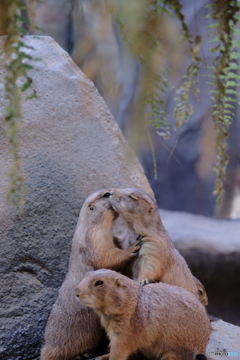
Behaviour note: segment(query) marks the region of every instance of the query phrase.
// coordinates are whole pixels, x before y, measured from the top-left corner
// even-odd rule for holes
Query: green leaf
[[[235,52],[231,52],[230,57],[231,60],[235,59],[239,59],[240,57],[240,53]]]
[[[209,40],[209,43],[218,42],[220,41],[219,36],[214,37],[213,39]]]
[[[234,87],[238,86],[238,83],[235,81],[231,81],[227,80],[226,85],[226,87]]]
[[[31,24],[30,23],[29,19],[18,14],[15,14],[15,19],[18,21],[25,23],[27,25]]]
[[[225,109],[224,110],[225,115],[226,114],[235,115],[232,111]]]
[[[21,87],[21,91],[23,92],[27,90],[31,85],[32,83],[32,79],[29,77],[28,76],[25,82]]]
[[[220,25],[217,23],[213,23],[209,25],[208,24],[208,29],[216,28]]]
[[[238,102],[235,98],[231,97],[225,96],[224,100],[227,102]]]
[[[239,95],[239,92],[235,90],[231,89],[226,89],[226,94],[230,95],[229,94]]]
[[[37,93],[33,92],[35,93],[33,93],[29,96],[24,99],[26,100],[30,100],[36,98],[38,98]]]
[[[235,109],[235,106],[232,105],[228,103],[225,103],[224,107],[225,105],[225,108],[230,108]]]

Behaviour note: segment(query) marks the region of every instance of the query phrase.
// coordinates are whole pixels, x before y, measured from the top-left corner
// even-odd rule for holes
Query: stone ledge
[[[240,359],[240,345],[239,341],[240,337],[240,327],[235,326],[229,323],[225,322],[221,320],[212,322],[212,326],[213,330],[210,339],[206,352],[208,359],[217,360],[217,359],[226,360],[233,359],[231,360],[236,360]],[[235,356],[226,356],[224,355],[218,356],[214,354],[218,352],[233,352],[239,354]],[[210,353],[215,353],[213,354]]]
[[[161,209],[160,212],[162,220],[171,238],[179,249],[183,250],[187,248],[202,250],[215,253],[215,252],[224,254],[228,254],[233,252],[240,252],[240,220],[236,219],[215,219],[206,217],[199,215],[188,214],[190,213],[169,211]]]

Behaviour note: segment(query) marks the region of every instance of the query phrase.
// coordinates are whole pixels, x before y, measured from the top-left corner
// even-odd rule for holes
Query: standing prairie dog
[[[122,250],[116,247],[113,241],[112,230],[117,215],[112,208],[109,201],[109,189],[104,189],[91,194],[85,201],[81,209],[78,222],[72,243],[72,247],[68,272],[64,281],[59,291],[59,294],[50,314],[45,331],[45,343],[41,351],[41,360],[67,360],[80,353],[84,353],[94,350],[100,341],[104,333],[99,320],[95,313],[90,309],[77,302],[74,293],[75,289],[87,271],[102,268],[118,269],[123,264],[134,257],[137,253],[139,249],[139,244],[135,243],[128,249]]]
[[[163,283],[151,284],[143,287],[137,282],[130,279],[123,275],[111,270],[102,269],[88,272],[75,290],[76,297],[85,305],[91,308],[98,314],[110,340],[110,354],[104,356],[100,359],[119,360],[127,360],[130,354],[140,351],[148,358],[152,358],[164,360],[182,360],[207,359],[204,355],[198,353],[204,353],[210,336],[211,330],[210,322],[204,307],[194,295],[182,288]]]
[[[167,233],[162,223],[156,203],[152,198],[143,191],[138,189],[130,188],[128,189],[114,189],[110,196],[110,201],[115,211],[119,213],[126,221],[131,228],[142,237],[142,244],[139,256],[136,260],[134,266],[134,278],[141,282],[142,284],[150,282],[161,281],[170,284],[182,287],[191,292],[206,306],[208,302],[206,292],[200,281],[193,276],[186,262],[182,256],[174,246]]]

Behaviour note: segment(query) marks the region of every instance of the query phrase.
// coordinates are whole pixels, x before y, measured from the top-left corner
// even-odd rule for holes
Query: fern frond
[[[238,95],[239,91],[236,88],[236,71],[240,69],[239,65],[234,60],[239,59],[238,51],[234,50],[234,47],[240,42],[233,40],[234,35],[239,33],[239,29],[235,31],[234,25],[239,21],[239,1],[235,0],[227,1],[221,1],[215,0],[211,7],[212,12],[208,15],[214,20],[214,24],[209,26],[210,29],[215,28],[217,33],[212,41],[219,41],[218,45],[211,49],[212,52],[219,52],[214,62],[214,80],[215,90],[211,91],[214,94],[213,97],[212,116],[214,123],[216,134],[216,165],[214,170],[216,174],[216,179],[214,195],[216,195],[219,209],[222,205],[223,201],[224,182],[226,174],[226,170],[229,160],[228,156],[226,154],[228,132],[227,130],[233,119],[234,112],[228,110],[229,108],[233,109],[234,107],[229,103],[237,102],[235,97],[230,95]],[[235,79],[232,81],[228,80],[230,79]]]
[[[33,68],[30,64],[25,62],[25,60],[34,60],[24,49],[25,46],[21,37],[23,33],[21,25],[26,20],[18,14],[20,9],[25,9],[20,0],[4,0],[5,6],[7,13],[7,37],[5,42],[3,54],[4,54],[6,74],[5,79],[5,88],[7,103],[5,117],[8,127],[7,135],[11,153],[13,160],[13,165],[10,171],[10,188],[7,195],[7,199],[15,205],[19,206],[20,210],[23,208],[26,190],[24,185],[25,177],[21,164],[19,153],[18,130],[21,125],[21,92],[25,91],[31,87],[32,81],[28,71]],[[21,78],[25,80],[21,87],[18,86],[18,80]],[[35,92],[32,93],[36,96]]]
[[[189,121],[190,116],[193,112],[193,106],[189,103],[189,99],[191,91],[193,91],[197,97],[199,91],[198,84],[199,73],[200,65],[200,58],[199,61],[194,61],[190,64],[184,77],[185,80],[182,86],[177,90],[176,105],[174,112],[174,118],[176,119],[175,128],[181,126],[185,122]]]
[[[131,30],[131,25],[136,14],[132,14],[128,13],[128,18],[122,15],[121,8],[119,2],[115,2],[118,4],[117,19],[121,32],[125,41],[138,59],[142,66],[142,90],[145,103],[151,111],[146,115],[146,123],[150,123],[157,129],[157,134],[166,138],[169,136],[169,129],[166,114],[164,109],[165,105],[163,96],[169,84],[166,74],[162,74],[161,61],[161,57],[164,57],[164,52],[161,44],[159,38],[161,38],[160,31],[161,17],[169,11],[165,0],[147,0],[138,4],[140,8],[134,13],[142,13],[137,17],[142,16],[141,25],[133,37]],[[128,9],[132,8],[128,1]]]
[[[190,46],[191,47],[192,47],[193,41],[192,42],[192,37],[189,32],[188,26],[186,25],[185,18],[181,10],[182,10],[182,4],[177,0],[166,0],[166,2],[170,8],[174,11],[177,18],[180,21],[182,29],[183,34],[185,39],[189,42]]]
[[[184,122],[188,122],[190,117],[194,110],[192,105],[189,102],[191,92],[193,92],[197,98],[199,91],[199,72],[201,65],[201,60],[199,56],[198,58],[198,53],[200,45],[201,39],[198,35],[195,38],[195,45],[191,49],[193,59],[191,63],[188,67],[185,75],[184,76],[184,81],[181,87],[177,91],[177,95],[175,99],[176,101],[176,105],[174,111],[174,118],[176,119],[175,128],[181,126]]]
[[[147,114],[147,119],[146,117],[147,122],[151,123],[157,131],[157,134],[165,138],[168,138],[170,134],[168,122],[166,113],[164,109],[164,105],[165,105],[164,101],[161,96],[162,92],[162,96],[166,90],[167,86],[168,88],[168,83],[166,83],[166,80],[161,80],[159,79],[160,75],[158,75],[157,78],[157,84],[151,88],[148,88],[145,95],[145,99],[146,103],[150,106],[151,110],[151,112]],[[160,81],[165,86],[159,86]]]

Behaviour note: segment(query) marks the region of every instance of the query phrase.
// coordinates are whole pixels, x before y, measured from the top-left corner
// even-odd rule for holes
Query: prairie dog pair
[[[174,246],[167,233],[162,223],[156,203],[152,198],[143,191],[138,189],[131,188],[127,189],[113,189],[110,196],[110,201],[115,211],[123,217],[127,223],[137,234],[142,236],[142,244],[139,255],[134,264],[134,278],[144,284],[145,283],[158,281],[182,287],[191,292],[201,301],[203,305],[207,305],[208,301],[205,289],[199,280],[193,276],[186,262],[182,256]]]
[[[72,247],[68,272],[64,281],[59,291],[59,294],[50,314],[45,331],[45,343],[41,351],[41,360],[67,360],[80,353],[85,353],[94,350],[100,342],[104,333],[97,315],[90,309],[77,302],[74,293],[77,286],[87,271],[102,268],[118,269],[136,256],[140,246],[138,242],[133,244],[130,248],[123,250],[118,248],[113,241],[113,232],[117,215],[111,206],[109,200],[109,192],[112,189],[104,189],[91,194],[85,201],[81,209],[79,219],[72,243]]]
[[[93,309],[100,317],[102,325],[105,329],[110,340],[110,354],[96,359],[113,360],[127,360],[130,354],[135,353],[139,350],[148,358],[154,358],[164,360],[182,360],[207,359],[204,355],[198,353],[204,353],[210,336],[211,328],[210,323],[204,307],[194,295],[182,288],[163,283],[151,284],[142,287],[138,282],[132,280],[121,274],[110,270],[102,269],[88,272],[75,291],[76,297],[85,305]]]

